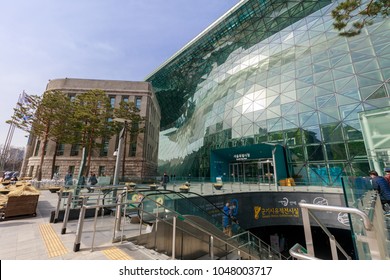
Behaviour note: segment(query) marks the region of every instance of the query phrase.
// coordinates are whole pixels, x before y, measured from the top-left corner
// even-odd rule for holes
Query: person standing
[[[390,167],[386,167],[384,170],[386,174],[385,175],[384,177],[387,181],[389,185],[390,183]]]
[[[93,186],[96,185],[98,182],[96,176],[96,174],[92,172],[91,173],[91,174],[88,180],[88,181],[92,187]],[[87,190],[88,188],[88,193],[93,192],[95,191],[90,187],[88,185]]]
[[[378,173],[374,170],[373,170],[369,172],[369,174],[373,188],[378,191],[382,205],[383,208],[385,212],[389,212],[390,210],[390,186],[386,179],[383,177],[378,175]]]
[[[165,171],[162,179],[162,185],[164,189],[165,191],[167,186],[167,185],[169,181],[169,177]]]
[[[227,201],[225,205],[223,208],[223,218],[222,216],[223,231],[226,235],[230,236],[232,235],[231,224],[232,224],[232,220],[231,218],[232,214],[229,201],[228,203]]]
[[[71,172],[69,171],[66,175],[64,180],[65,182],[65,184],[66,186],[73,185],[73,177]]]

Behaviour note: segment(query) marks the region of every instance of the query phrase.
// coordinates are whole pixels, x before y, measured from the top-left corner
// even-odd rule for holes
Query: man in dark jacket
[[[390,184],[390,167],[386,167],[384,170],[386,174],[385,174],[384,178],[386,179],[389,184]]]
[[[167,185],[169,181],[169,177],[165,171],[162,179],[162,185],[164,189],[165,191],[167,186]]]
[[[88,181],[92,187],[93,186],[95,185],[99,182],[98,181],[94,172],[93,174],[91,171],[91,176],[90,176]],[[92,188],[88,187],[87,186],[88,192],[88,193],[93,192],[95,191]]]
[[[378,191],[382,204],[383,208],[386,212],[390,210],[390,186],[386,179],[384,177],[380,176],[379,176],[377,172],[373,170],[369,172],[370,177],[373,188]]]

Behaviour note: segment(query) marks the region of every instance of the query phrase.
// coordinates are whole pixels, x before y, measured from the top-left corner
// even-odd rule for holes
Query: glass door
[[[229,166],[230,177],[232,182],[244,182],[243,165],[242,163],[230,163]]]
[[[273,183],[274,181],[274,168],[272,159],[263,159],[258,162],[259,172],[259,183]]]
[[[258,180],[259,170],[258,165],[258,161],[251,161],[249,162],[244,162],[244,182],[247,183],[256,183]]]

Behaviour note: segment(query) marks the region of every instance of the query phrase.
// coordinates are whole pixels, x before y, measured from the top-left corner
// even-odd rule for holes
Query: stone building
[[[145,118],[145,128],[144,132],[139,134],[136,140],[130,142],[130,138],[126,146],[126,156],[124,172],[124,177],[139,178],[146,179],[157,175],[157,164],[160,121],[160,109],[156,98],[150,83],[146,82],[139,82],[66,78],[51,80],[47,85],[46,90],[58,90],[67,94],[71,97],[92,89],[99,89],[104,91],[109,96],[112,106],[117,107],[122,100],[132,102],[140,109],[140,115]],[[55,142],[49,141],[44,158],[44,164],[42,170],[42,179],[51,179],[53,175],[52,169],[54,152],[58,153],[55,160],[54,173],[58,173],[61,179],[70,170],[77,179],[81,160],[82,151],[80,145],[63,144],[55,151]],[[115,135],[99,150],[93,150],[90,169],[99,176],[109,176],[113,178],[115,169],[116,157],[115,151],[118,149],[119,136]],[[41,152],[40,147],[41,141],[35,137],[30,136],[26,149],[26,153],[22,171],[22,176],[36,177],[40,161]],[[120,177],[122,174],[122,162],[120,165]]]

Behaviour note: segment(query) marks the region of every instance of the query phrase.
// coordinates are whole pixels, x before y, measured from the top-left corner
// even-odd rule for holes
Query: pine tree
[[[42,96],[32,95],[28,95],[28,100],[19,102],[14,110],[14,114],[12,118],[8,123],[14,123],[18,128],[31,134],[41,140],[40,153],[40,163],[37,172],[37,179],[39,182],[42,178],[42,168],[46,149],[49,138],[56,142],[61,139],[65,139],[66,131],[66,123],[70,124],[71,114],[71,104],[68,96],[59,91],[52,90],[54,91],[46,91]]]
[[[83,148],[83,157],[87,157],[87,162],[85,166],[83,162],[80,168],[80,175],[85,176],[89,173],[91,158],[94,148],[101,147],[103,140],[111,137],[115,132],[115,127],[112,121],[113,113],[113,109],[111,106],[109,98],[103,90],[95,89],[76,95],[74,102],[75,109],[74,114],[74,118],[77,124],[75,128],[75,135],[79,135],[79,142]]]
[[[377,16],[388,17],[389,15],[390,0],[373,0],[369,1],[353,0],[347,0],[340,3],[332,12],[332,17],[335,19],[333,24],[336,29],[340,31],[341,36],[351,37],[360,34],[362,29],[366,26],[371,25]]]

